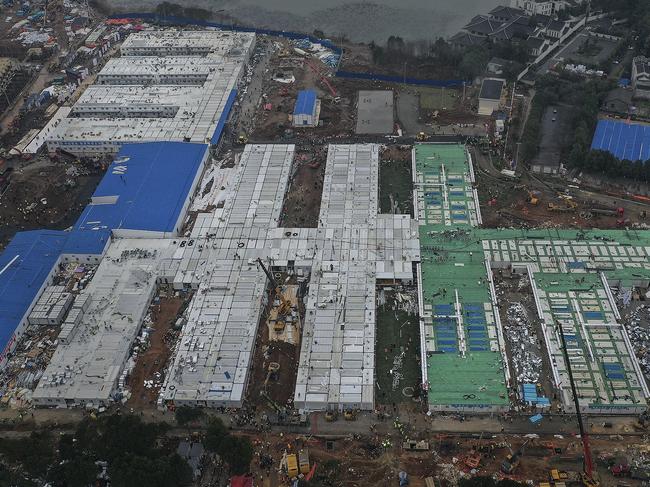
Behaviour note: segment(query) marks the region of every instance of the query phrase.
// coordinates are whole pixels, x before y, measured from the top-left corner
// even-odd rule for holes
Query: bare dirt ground
[[[11,173],[11,182],[0,198],[0,247],[4,247],[17,231],[35,229],[64,229],[72,225],[81,214],[102,176],[101,166],[93,164],[58,163],[53,164],[49,161],[37,161],[23,168],[15,170]]]
[[[171,355],[170,343],[179,336],[172,328],[184,303],[184,299],[180,297],[161,297],[159,304],[152,306],[152,325],[153,331],[149,336],[149,346],[147,350],[139,355],[134,369],[128,379],[132,395],[127,403],[129,407],[140,409],[150,408],[156,404],[159,388],[144,388],[144,380],[153,380],[156,374],[164,370]]]
[[[569,182],[560,180],[540,179],[526,173],[518,180],[513,180],[499,174],[492,165],[487,156],[474,149],[472,155],[475,165],[475,170],[484,226],[488,227],[555,228],[588,228],[613,229],[645,224],[649,222],[643,212],[650,212],[650,207],[639,203],[602,194],[598,194],[583,190],[574,190],[568,187]],[[623,216],[598,215],[590,211],[595,208],[615,210],[621,206],[624,210]],[[529,191],[534,191],[538,198],[536,206],[529,202]],[[564,195],[577,205],[574,209],[569,208],[570,204],[559,195]],[[552,211],[549,205],[564,208],[566,211]]]
[[[247,396],[249,401],[266,409],[273,409],[261,393],[264,393],[280,407],[293,406],[293,398],[297,374],[297,368],[299,361],[300,345],[299,336],[295,344],[271,339],[268,321],[271,316],[278,316],[272,309],[274,298],[270,300],[270,306],[265,312],[259,324],[251,370],[252,376],[248,387]],[[297,310],[303,320],[304,318],[304,307],[299,297],[292,293],[292,308]],[[278,363],[280,367],[276,377],[270,376],[267,382],[268,368],[271,362]],[[287,276],[278,277],[278,282],[283,283]]]
[[[399,472],[404,471],[409,475],[410,486],[425,487],[425,477],[433,477],[438,485],[451,487],[457,485],[460,478],[476,475],[504,477],[500,472],[500,465],[510,451],[518,449],[524,442],[525,438],[509,436],[479,437],[462,437],[455,435],[440,434],[427,437],[430,451],[417,452],[403,450],[402,445],[403,437],[396,431],[388,435],[366,435],[362,437],[342,436],[326,438],[314,435],[308,437],[291,435],[280,436],[267,433],[250,436],[259,459],[251,465],[253,474],[261,486],[274,487],[285,485],[288,479],[274,468],[279,462],[284,451],[290,453],[305,449],[309,450],[310,466],[316,464],[315,479],[324,478],[328,480],[328,485],[344,485],[348,487],[359,487],[371,485],[385,487],[397,485]],[[547,438],[530,438],[518,469],[509,478],[518,481],[533,479],[536,483],[548,479],[550,469],[559,468],[577,476],[582,469],[580,440],[573,438]],[[602,486],[615,486],[618,481],[609,473],[605,464],[596,460]],[[611,449],[611,439],[596,439],[591,441],[595,458]],[[259,460],[265,457],[271,457],[273,467],[263,468]],[[466,463],[470,459],[478,459],[479,465],[474,472]],[[627,479],[632,485],[640,485],[638,481]],[[388,440],[390,447],[381,446]]]
[[[287,228],[298,227],[316,228],[318,224],[322,195],[322,188],[327,155],[327,146],[316,146],[309,150],[298,151],[294,157],[292,175],[289,184],[289,188],[285,196],[283,211],[281,219],[281,226]]]

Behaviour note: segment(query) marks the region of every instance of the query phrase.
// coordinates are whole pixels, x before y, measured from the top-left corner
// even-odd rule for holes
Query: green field
[[[413,188],[410,162],[386,160],[380,161],[379,182],[379,196],[380,213],[388,214],[392,213],[392,206],[395,205],[395,214],[408,214],[413,216]]]
[[[420,110],[430,110],[453,109],[458,105],[461,95],[461,94],[458,90],[447,88],[420,88]]]
[[[419,337],[419,327],[417,315],[394,309],[395,291],[386,291],[386,304],[378,306],[377,313],[376,354],[376,399],[378,403],[383,404],[399,403],[411,400],[409,396],[404,394],[404,388],[413,388],[421,384],[421,377],[419,361],[420,354]],[[397,372],[400,376],[391,375],[391,370]],[[405,390],[410,395],[410,389]]]

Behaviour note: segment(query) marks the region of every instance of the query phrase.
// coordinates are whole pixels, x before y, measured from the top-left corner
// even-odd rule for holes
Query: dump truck
[[[309,455],[307,448],[299,451],[298,457],[299,467],[300,472],[304,475],[308,474],[310,470]]]
[[[289,454],[286,458],[287,473],[290,478],[294,478],[298,476],[299,472],[298,467],[298,462],[296,454]]]
[[[569,477],[567,472],[556,469],[554,469],[549,472],[549,477],[553,482],[564,481],[568,479]]]

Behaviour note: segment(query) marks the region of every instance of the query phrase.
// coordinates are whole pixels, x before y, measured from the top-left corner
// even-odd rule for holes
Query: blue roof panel
[[[105,230],[124,229],[163,232],[173,231],[208,148],[207,144],[196,144],[181,142],[155,142],[151,143],[129,144],[124,145],[108,169],[93,196],[94,203],[88,205],[75,225],[76,230]]]
[[[221,115],[211,139],[211,144],[214,145],[218,144],[229,116],[232,108],[236,99],[238,91],[236,89],[232,89],[230,94],[227,100],[223,111]]]
[[[600,120],[597,125],[595,133],[592,142],[591,148],[595,150],[601,150],[609,152],[619,159],[627,159],[633,161],[641,160],[646,161],[650,159],[650,125],[635,123],[629,123],[625,121],[604,120]]]
[[[24,315],[57,261],[70,233],[64,231],[34,230],[35,231],[18,232],[0,256],[0,350],[4,350]]]
[[[298,95],[294,110],[294,115],[312,115],[314,112],[317,97],[316,96],[316,92],[312,90],[304,90],[298,92]]]
[[[62,254],[73,254],[77,255],[81,254],[102,255],[106,247],[110,240],[110,230],[93,231],[85,230],[74,230],[68,233],[68,237],[62,249]]]

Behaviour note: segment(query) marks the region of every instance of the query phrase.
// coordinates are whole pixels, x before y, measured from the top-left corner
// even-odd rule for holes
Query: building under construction
[[[214,31],[163,31],[132,33],[121,46],[121,57],[110,60],[98,74],[96,84],[87,88],[73,107],[53,117],[54,121],[45,128],[44,139],[50,152],[62,149],[72,153],[92,155],[118,152],[122,145],[132,142],[173,141],[207,143],[217,143],[237,95],[238,86],[255,43],[255,34]]]
[[[478,412],[505,411],[515,402],[520,385],[511,370],[494,281],[495,274],[504,272],[529,280],[556,397],[552,407],[573,408],[558,326],[562,328],[583,410],[593,413],[635,413],[644,409],[649,393],[614,298],[627,300],[632,290],[650,286],[650,236],[648,232],[484,229],[468,150],[461,144],[417,144],[412,151],[415,216],[378,213],[379,144],[329,145],[317,228],[282,228],[280,222],[295,152],[294,145],[246,145],[224,197],[224,203],[208,212],[197,213],[189,230],[181,230],[207,160],[208,145],[172,142],[126,145],[113,162],[89,205],[71,232],[54,232],[52,244],[25,249],[10,246],[0,260],[7,301],[29,287],[7,331],[26,327],[30,312],[41,313],[50,301],[41,296],[51,282],[51,270],[62,261],[100,262],[89,287],[53,317],[66,330],[33,396],[36,404],[49,406],[108,405],[128,395],[128,359],[157,287],[193,291],[176,345],[161,384],[158,407],[181,405],[241,407],[247,393],[260,324],[278,285],[269,276],[293,276],[302,283],[299,350],[292,404],[300,410],[353,409],[372,410],[375,406],[377,285],[418,282],[423,387],[431,410]],[[42,272],[34,274],[25,260],[42,262]]]
[[[506,353],[493,273],[502,270],[528,277],[533,292],[537,316],[543,329],[543,343],[552,371],[552,381],[564,410],[574,409],[558,328],[563,330],[582,408],[586,412],[608,414],[642,412],[650,394],[616,304],[614,294],[629,295],[633,288],[647,289],[650,283],[650,236],[648,232],[614,231],[480,229],[481,217],[475,190],[471,158],[463,145],[421,144],[414,147],[413,160],[416,191],[414,202],[420,225],[421,262],[418,266],[423,374],[431,410],[493,411],[508,410],[518,387],[512,376]]]

